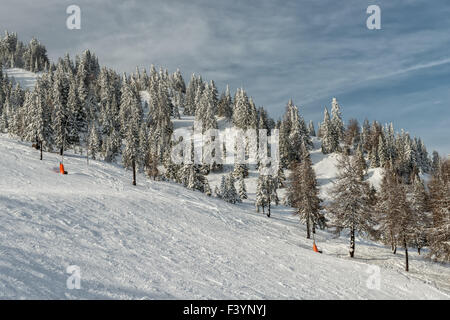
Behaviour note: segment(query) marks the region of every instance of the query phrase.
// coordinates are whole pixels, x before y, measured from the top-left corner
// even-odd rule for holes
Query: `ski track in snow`
[[[411,273],[403,272],[403,253],[391,254],[388,248],[372,242],[357,239],[355,260],[347,257],[348,239],[344,236],[338,238],[319,230],[316,239],[324,254],[313,253],[311,240],[305,239],[305,229],[287,207],[274,208],[271,219],[255,212],[251,199],[239,205],[232,205],[168,182],[152,182],[139,173],[137,187],[131,186],[131,173],[118,165],[92,160],[88,166],[84,157],[71,154],[65,156],[65,167],[69,174],[64,176],[51,171],[59,162],[59,155],[44,152],[44,161],[39,161],[39,153],[27,144],[0,134],[0,299],[314,299],[450,299],[450,271],[449,266],[430,262],[413,252],[411,256]],[[66,289],[66,267],[74,264],[81,268],[81,290]],[[369,289],[366,284],[368,278],[367,267],[372,264],[381,266],[381,290]],[[312,153],[318,176],[327,179],[327,172],[320,172],[320,162],[333,160]]]
[[[403,272],[404,255],[401,249],[395,256],[383,245],[357,238],[355,259],[348,258],[348,238],[335,236],[319,230],[315,240],[324,254],[313,253],[311,240],[305,239],[305,228],[292,213],[292,209],[282,206],[274,207],[271,219],[255,211],[253,203],[255,194],[257,174],[252,169],[246,182],[249,199],[238,205],[233,205],[172,183],[151,181],[138,173],[138,186],[131,186],[131,172],[124,170],[120,165],[90,160],[88,166],[84,157],[68,153],[65,157],[66,176],[58,174],[59,155],[44,152],[44,161],[39,161],[39,152],[25,144],[0,133],[0,299],[450,299],[450,269],[448,265],[433,263],[412,251],[410,273]],[[320,196],[327,202],[330,198],[329,190],[336,175],[336,154],[322,155],[319,142],[314,138],[315,147],[311,156],[321,189]],[[4,70],[25,88],[31,88],[39,75],[17,68]],[[68,265],[78,265],[81,269],[81,290],[69,290],[66,286]],[[367,285],[369,264],[381,267],[381,290],[368,289]],[[382,175],[382,169],[369,169],[369,181],[378,188]],[[173,121],[175,129],[193,126],[193,117],[184,117]],[[219,183],[222,173],[211,173],[208,177],[212,189]],[[218,119],[219,130],[230,126],[224,119]],[[143,90],[141,98],[148,101],[149,94]],[[231,171],[233,166],[225,166],[225,172]],[[280,199],[285,190],[279,190]]]
[[[18,84],[22,87],[20,88],[26,89],[33,88],[37,80],[37,79],[41,74],[41,72],[37,73],[35,73],[19,68],[10,68],[8,69],[4,69],[4,73],[6,73],[9,79],[12,80],[13,84],[20,83]]]

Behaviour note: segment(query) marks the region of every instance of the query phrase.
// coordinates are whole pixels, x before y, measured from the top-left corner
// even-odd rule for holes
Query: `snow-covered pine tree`
[[[225,191],[226,189],[224,196],[221,198],[227,202],[232,203],[242,202],[237,191],[235,187],[235,179],[232,173],[231,173],[227,175],[226,180],[225,187],[226,185]]]
[[[316,134],[313,121],[311,119],[308,126],[308,132],[310,136],[316,136]]]
[[[363,123],[361,135],[361,141],[364,153],[365,152],[370,152],[372,149],[370,135],[371,137],[371,129],[370,124],[367,118],[366,118]]]
[[[441,159],[438,152],[434,150],[432,154],[432,161],[431,168],[431,172],[433,175],[440,170],[441,163]]]
[[[383,135],[381,135],[383,134],[379,135],[378,151],[379,163],[380,167],[384,168],[388,165],[389,161],[389,155],[385,139]]]
[[[378,153],[378,150],[376,146],[374,144],[373,147],[370,153],[369,152],[370,166],[372,168],[376,168],[380,166],[380,161]]]
[[[69,88],[67,105],[68,113],[67,121],[68,141],[70,145],[74,147],[75,151],[75,146],[80,144],[81,140],[79,136],[81,132],[81,128],[79,128],[78,117],[78,111],[81,105],[79,102],[77,93],[76,88],[76,84],[75,80],[72,75],[69,79]],[[83,117],[85,121],[86,116]]]
[[[321,209],[318,186],[309,153],[306,147],[303,144],[303,157],[301,162],[293,162],[291,168],[291,173],[289,179],[288,192],[287,197],[289,205],[296,209],[296,214],[300,216],[300,219],[306,223],[307,231],[306,239],[310,239],[310,233],[311,227],[314,233],[315,231],[315,225],[324,226],[324,219],[320,212]]]
[[[215,193],[217,197],[222,199],[226,194],[227,190],[226,181],[225,175],[222,175],[220,185],[218,188],[216,185],[216,188]]]
[[[247,129],[256,129],[257,125],[257,119],[256,108],[251,97],[249,101],[246,91],[242,88],[237,90],[234,102],[233,115],[232,119],[235,127],[246,130]]]
[[[90,143],[89,138],[99,140],[93,143],[97,143],[96,149],[96,153],[100,152],[102,143],[102,136],[99,131],[98,118],[98,103],[94,88],[90,86],[83,106],[78,109],[78,111],[75,111],[75,118],[74,123],[77,130],[74,134],[76,136],[84,135],[87,149],[87,162],[89,158],[89,152],[88,148]],[[95,127],[96,132],[93,137],[92,127]]]
[[[271,215],[271,204],[274,203],[275,205],[279,205],[279,198],[277,192],[277,181],[274,177],[270,175],[266,177],[266,184],[265,186],[268,199],[267,200],[268,208],[268,212],[267,216],[270,217]]]
[[[142,122],[139,131],[139,153],[140,157],[139,161],[138,161],[140,165],[139,166],[140,170],[144,170],[142,169],[148,170],[147,165],[151,163],[149,160],[151,152],[150,147],[148,136],[148,129],[146,123]]]
[[[53,112],[52,121],[54,136],[55,145],[60,151],[60,155],[63,155],[64,150],[70,142],[68,139],[69,135],[67,123],[68,119],[67,100],[69,88],[69,85],[64,72],[63,68],[61,64],[59,64],[54,75],[53,80],[52,100],[53,106]]]
[[[137,95],[133,91],[128,83],[123,83],[123,92],[122,92],[120,109],[122,122],[122,129],[125,134],[125,149],[123,153],[123,163],[126,168],[132,168],[133,172],[133,180],[132,184],[136,186],[136,166],[139,165],[138,161],[140,160],[139,153],[139,132],[142,121],[142,106]]]
[[[51,149],[52,139],[50,111],[46,102],[45,93],[45,89],[44,85],[41,80],[38,80],[33,90],[31,98],[32,104],[30,112],[33,116],[29,119],[27,131],[28,136],[28,140],[33,141],[39,146],[40,152],[40,160],[44,159],[43,158],[43,151],[44,147],[47,149]]]
[[[367,168],[368,170],[367,163],[364,157],[362,145],[360,144],[358,144],[356,148],[355,156],[356,158],[357,164],[360,168],[364,175],[367,174]]]
[[[331,119],[331,121],[333,128],[334,133],[337,134],[338,138],[338,142],[343,140],[344,136],[344,126],[340,109],[340,106],[336,98],[332,98]]]
[[[333,223],[339,232],[343,229],[349,229],[350,233],[350,247],[349,254],[353,259],[355,250],[355,236],[357,232],[370,233],[374,224],[372,217],[372,209],[370,206],[370,200],[369,196],[370,190],[369,184],[364,179],[364,175],[355,158],[344,154],[340,158],[337,167],[339,171],[334,185],[332,191],[332,202],[328,209],[333,216]]]
[[[245,182],[243,178],[241,178],[243,177],[239,178],[239,198],[243,200],[244,199],[248,199],[247,191]]]
[[[233,112],[233,105],[232,98],[230,92],[228,84],[224,93],[223,92],[219,100],[218,105],[217,115],[220,117],[224,117],[229,120],[232,118]]]
[[[207,196],[211,196],[212,195],[212,191],[211,190],[210,185],[206,177],[205,176],[204,183],[204,192]]]
[[[197,90],[197,79],[193,73],[190,80],[190,81],[186,90],[185,101],[184,115],[194,115],[195,113],[195,97]]]
[[[285,186],[286,177],[283,169],[282,166],[278,166],[277,174],[275,178],[276,179],[277,187],[278,188],[284,188]]]
[[[97,125],[94,120],[90,125],[90,129],[87,141],[87,158],[89,158],[89,156],[94,160],[95,160],[100,148],[100,143],[99,134],[97,126]]]
[[[331,121],[327,108],[325,108],[324,115],[324,119],[321,125],[322,148],[322,152],[325,154],[332,153],[338,151],[339,145],[339,134],[335,131],[335,127]]]
[[[297,106],[294,105],[291,98],[288,103],[286,109],[280,128],[279,142],[280,158],[281,165],[284,167],[289,167],[290,162],[294,161],[296,162],[301,159],[301,147],[303,143],[309,148],[313,147],[309,133],[302,116],[300,116]]]
[[[266,181],[266,176],[260,174],[257,181],[256,196],[255,202],[256,212],[259,212],[260,207],[262,207],[263,213],[264,215],[265,211],[265,207],[267,206],[268,197],[267,190],[265,187]]]
[[[248,166],[245,164],[235,163],[234,165],[233,174],[236,179],[242,179],[247,178],[249,174]]]

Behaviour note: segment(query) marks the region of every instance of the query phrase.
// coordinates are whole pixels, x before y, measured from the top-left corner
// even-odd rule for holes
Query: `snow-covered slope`
[[[337,298],[376,299],[429,298],[450,299],[450,271],[449,266],[431,263],[413,253],[411,259],[411,273],[402,272],[403,254],[392,255],[388,249],[380,245],[357,240],[355,260],[348,259],[346,238],[334,238],[328,233],[319,231],[316,239],[324,254],[315,253],[311,250],[312,242],[305,239],[305,231],[298,219],[287,214],[284,209],[274,210],[272,219],[256,213],[251,203],[232,205],[171,183],[149,181],[139,174],[137,187],[131,186],[131,174],[119,166],[91,160],[88,167],[85,159],[76,155],[65,156],[66,176],[55,173],[60,158],[55,154],[44,153],[44,161],[38,161],[39,153],[28,145],[0,135],[0,299],[8,298],[100,298],[164,299],[168,298],[317,299]],[[69,264],[81,267],[81,289],[68,290],[65,283],[69,275],[64,272]],[[367,286],[369,265],[381,266],[380,291]]]
[[[13,83],[19,83],[20,86],[24,89],[33,88],[37,80],[41,73],[35,73],[19,68],[12,68],[8,69],[4,69],[4,71]]]

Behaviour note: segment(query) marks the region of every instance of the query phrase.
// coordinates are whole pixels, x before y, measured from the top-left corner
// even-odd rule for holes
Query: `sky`
[[[280,118],[290,97],[307,121],[313,120],[315,124],[322,120],[325,106],[330,107],[332,97],[336,97],[341,105],[344,121],[355,118],[362,122],[366,118],[384,123],[392,121],[397,130],[403,128],[413,136],[422,137],[430,153],[434,149],[443,155],[450,154],[450,6],[449,0],[382,0],[348,0],[344,1],[318,0],[285,1],[189,0],[68,1],[64,0],[8,1],[2,0],[0,6],[0,30],[16,31],[20,39],[26,43],[34,36],[46,46],[50,59],[55,60],[68,52],[72,57],[88,48],[99,57],[100,63],[121,72],[133,73],[137,66],[148,69],[152,63],[173,72],[180,69],[187,83],[192,73],[201,74],[205,80],[214,80],[222,92],[228,83],[232,90],[242,86],[259,106],[264,106],[275,119]],[[81,30],[69,30],[66,26],[66,7],[75,4],[81,8]],[[381,30],[369,30],[366,25],[368,5],[378,5],[381,10]]]

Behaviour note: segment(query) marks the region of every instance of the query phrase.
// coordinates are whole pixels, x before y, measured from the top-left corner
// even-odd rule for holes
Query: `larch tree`
[[[430,191],[430,204],[432,212],[432,225],[429,232],[430,250],[430,257],[435,260],[439,260],[449,262],[450,260],[450,160],[441,161],[438,169],[436,169],[432,179],[428,186]]]

